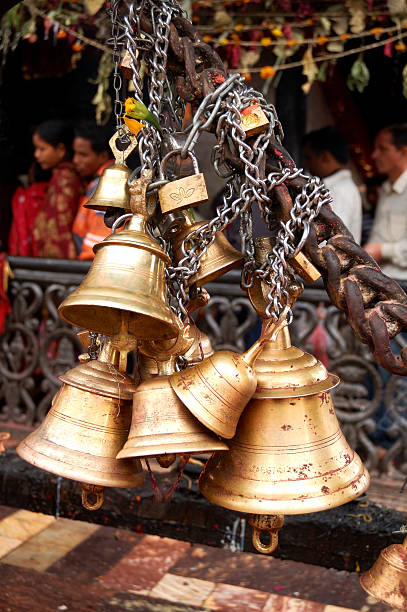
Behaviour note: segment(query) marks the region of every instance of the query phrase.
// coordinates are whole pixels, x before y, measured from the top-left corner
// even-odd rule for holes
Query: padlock
[[[195,174],[169,182],[158,190],[158,194],[162,213],[166,213],[183,210],[200,205],[208,200],[208,196],[204,176],[199,170],[196,158],[192,152],[188,151],[188,155],[191,157]],[[177,149],[166,154],[161,163],[160,170],[161,178],[164,180],[167,161],[172,155],[181,155],[181,149]]]
[[[255,103],[241,110],[241,119],[242,117],[241,125],[246,134],[247,138],[256,135],[265,131],[268,129],[270,123],[260,105]]]

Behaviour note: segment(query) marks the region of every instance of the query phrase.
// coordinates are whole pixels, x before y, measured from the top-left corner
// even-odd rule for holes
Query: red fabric
[[[327,350],[327,334],[322,325],[320,321],[308,338],[307,341],[311,343],[313,347],[312,353],[316,358],[324,364],[327,369],[329,366],[329,358]]]
[[[72,234],[72,227],[74,218],[79,206],[79,201],[83,191],[83,183],[71,162],[63,162],[53,169],[52,179],[47,183],[35,183],[25,189],[21,187],[17,189],[12,201],[13,219],[9,242],[9,251],[10,255],[76,259],[76,254]]]
[[[53,169],[53,174],[44,198],[42,205],[35,218],[33,234],[35,244],[38,251],[38,257],[76,259],[76,253],[72,233],[73,222],[79,206],[80,197],[83,191],[83,184],[72,163],[68,162],[63,162]]]
[[[6,317],[11,311],[11,307],[9,299],[5,290],[6,282],[5,275],[9,273],[9,267],[6,268],[7,262],[6,257],[6,253],[2,252],[0,255],[0,334],[5,334],[5,327]]]
[[[12,213],[13,217],[11,229],[9,237],[9,255],[32,257],[38,256],[36,245],[33,239],[33,231],[35,219],[44,199],[48,185],[45,181],[33,184],[27,188],[19,187],[16,191],[12,199]]]

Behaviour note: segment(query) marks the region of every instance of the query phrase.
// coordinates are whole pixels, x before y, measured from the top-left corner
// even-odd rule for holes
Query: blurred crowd
[[[88,260],[94,258],[93,246],[110,233],[103,220],[103,213],[84,207],[95,191],[103,171],[114,163],[109,145],[110,130],[90,123],[82,124],[74,128],[62,120],[52,120],[40,124],[33,132],[34,161],[27,176],[12,197],[12,222],[7,253],[21,256]],[[354,237],[380,265],[385,273],[394,278],[404,280],[407,276],[407,124],[390,125],[379,131],[375,138],[372,157],[376,166],[378,180],[367,188],[350,164],[349,148],[343,135],[332,125],[306,134],[304,142],[305,165],[308,172],[321,178],[331,193],[333,210],[339,215]],[[264,234],[264,226],[257,212],[254,216],[254,234]],[[238,228],[228,230],[229,239],[239,247]]]

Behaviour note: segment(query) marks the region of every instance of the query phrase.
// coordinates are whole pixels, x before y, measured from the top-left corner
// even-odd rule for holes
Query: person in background
[[[32,183],[26,190],[20,188],[13,198],[13,219],[9,243],[9,253],[13,255],[24,255],[34,257],[41,257],[74,259],[76,254],[72,234],[72,225],[83,189],[83,184],[71,161],[73,131],[69,124],[61,120],[49,120],[37,126],[32,137],[35,159],[42,171],[47,171],[52,174],[49,180]]]
[[[379,173],[387,177],[387,181],[383,184],[376,209],[372,230],[368,242],[363,248],[379,263],[384,273],[393,278],[400,280],[407,280],[407,124],[395,124],[387,127],[379,131],[375,139],[372,157]]]
[[[353,236],[356,242],[360,245],[362,230],[362,201],[358,188],[353,179],[351,172],[346,166],[349,161],[349,150],[345,138],[334,126],[328,126],[309,133],[305,136],[304,142],[306,166],[311,173],[322,178],[325,185],[330,191],[333,198],[332,209],[342,220]]]
[[[81,199],[80,206],[74,221],[73,229],[77,258],[81,260],[89,260],[94,258],[93,246],[109,235],[111,230],[104,223],[104,212],[84,208],[84,204],[92,197],[97,187],[102,172],[108,167],[114,163],[109,146],[109,139],[111,135],[111,131],[91,123],[87,123],[78,126],[75,131],[75,137],[73,143],[74,156],[73,161],[75,166],[81,177],[88,181],[85,195]]]

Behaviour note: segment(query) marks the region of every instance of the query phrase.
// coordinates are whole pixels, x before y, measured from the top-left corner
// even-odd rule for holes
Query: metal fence
[[[305,288],[302,298],[296,303],[291,334],[293,344],[315,354],[329,364],[329,370],[339,375],[342,381],[334,393],[336,411],[346,437],[351,446],[358,450],[372,474],[381,474],[404,479],[407,475],[407,381],[402,377],[389,375],[376,365],[367,348],[356,339],[341,313],[330,303],[322,284],[316,283]],[[0,420],[35,426],[43,419],[50,406],[52,398],[60,384],[57,377],[75,364],[82,347],[74,329],[59,318],[57,308],[62,299],[78,285],[89,268],[89,262],[11,257],[9,261],[14,275],[10,282],[9,294],[13,310],[7,321],[6,331],[0,340]],[[253,336],[258,320],[245,293],[240,288],[240,272],[236,270],[206,286],[212,297],[210,303],[199,315],[198,325],[208,333],[215,349],[225,348],[242,351]],[[401,345],[404,341],[401,336],[395,340]]]

